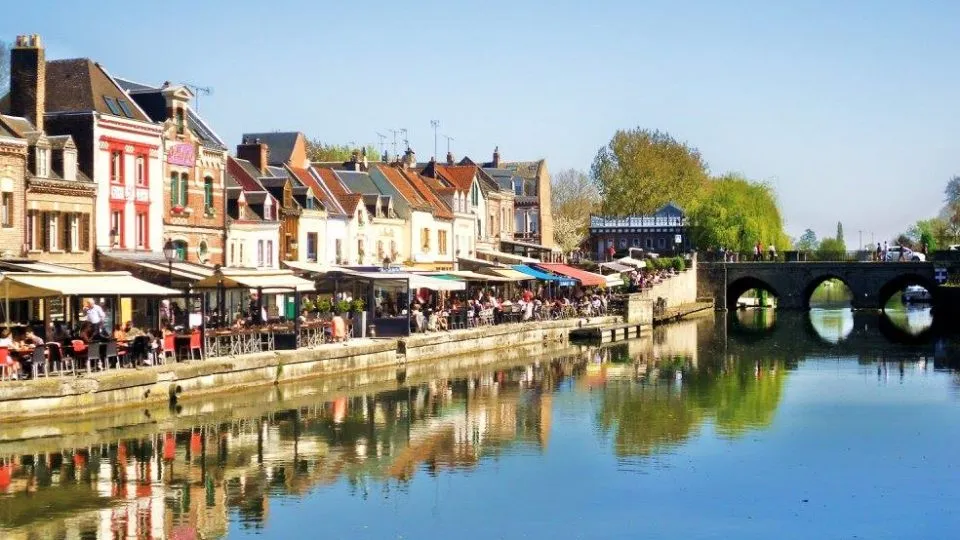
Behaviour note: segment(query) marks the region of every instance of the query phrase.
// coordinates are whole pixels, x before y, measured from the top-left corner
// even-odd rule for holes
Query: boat
[[[932,299],[930,292],[922,286],[907,286],[903,293],[903,302],[906,304],[921,304],[930,303]]]

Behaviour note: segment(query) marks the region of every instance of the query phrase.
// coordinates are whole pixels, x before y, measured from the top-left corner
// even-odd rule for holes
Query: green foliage
[[[592,165],[592,175],[603,201],[602,211],[613,216],[649,214],[668,202],[675,202],[683,207],[690,206],[708,180],[707,167],[698,150],[676,140],[667,133],[636,128],[631,130],[620,130],[616,132],[610,142],[599,150]]]
[[[576,250],[588,236],[589,216],[598,209],[600,199],[596,185],[585,172],[574,169],[569,169],[553,174],[551,182],[551,205],[554,221],[554,239],[560,248],[566,253]]]
[[[330,299],[326,298],[321,298],[323,299],[318,299],[315,305],[317,310],[322,313],[329,313],[332,309],[332,303]]]
[[[351,302],[346,300],[341,300],[336,302],[336,307],[335,311],[339,314],[346,314],[350,311],[351,307]]]
[[[315,308],[315,303],[308,298],[307,298],[302,301],[301,305],[301,309],[309,312],[314,310]]]
[[[788,244],[788,239],[783,230],[783,222],[774,192],[768,184],[753,182],[738,175],[730,174],[707,183],[699,201],[688,211],[693,224],[693,235],[696,245],[701,249],[719,247],[742,252],[751,252],[758,242],[768,245],[773,244],[781,249]]]
[[[837,228],[836,240],[837,240],[842,243],[844,243],[844,236],[842,222],[838,221]]]
[[[306,147],[306,153],[309,160],[316,162],[344,162],[349,161],[355,152],[360,152],[361,148],[349,145],[341,145],[325,143],[317,139],[307,140]],[[361,150],[366,150],[366,156],[369,161],[380,161],[382,157],[374,145],[368,145]]]
[[[671,267],[675,270],[679,272],[686,270],[686,260],[682,257],[674,257],[671,261]]]
[[[926,245],[929,251],[948,248],[949,242],[947,236],[947,225],[945,221],[939,218],[925,220],[919,220],[912,226],[907,231],[904,236],[909,239],[912,244],[918,246]]]
[[[364,300],[358,298],[352,301],[351,308],[352,312],[357,313],[362,313],[365,308],[365,304]]]
[[[794,248],[799,251],[815,251],[819,246],[819,242],[816,233],[810,229],[806,229],[803,234],[794,244]]]
[[[944,190],[945,197],[944,201],[948,207],[955,208],[960,205],[960,176],[954,175],[948,182]]]
[[[836,238],[825,238],[820,243],[816,251],[817,257],[822,260],[833,260],[842,259],[846,253],[846,247],[843,241]]]

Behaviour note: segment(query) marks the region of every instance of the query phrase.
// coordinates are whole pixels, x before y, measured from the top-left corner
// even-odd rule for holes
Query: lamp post
[[[168,263],[168,286],[172,288],[173,283],[172,278],[172,263],[175,257],[176,249],[173,242],[168,238],[165,242],[162,250],[165,257]]]

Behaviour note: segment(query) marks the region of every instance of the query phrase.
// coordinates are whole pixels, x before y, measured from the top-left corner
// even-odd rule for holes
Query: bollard
[[[368,325],[367,333],[368,337],[373,338],[377,337],[376,336],[376,328],[374,324],[369,324],[371,325]]]

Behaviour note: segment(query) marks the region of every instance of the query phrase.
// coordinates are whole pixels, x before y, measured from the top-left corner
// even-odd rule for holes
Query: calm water
[[[931,329],[929,312],[898,312],[890,319],[842,310],[816,310],[808,314],[749,311],[689,321],[657,330],[652,337],[606,347],[571,348],[552,356],[519,358],[472,369],[454,361],[422,370],[369,375],[364,383],[311,383],[207,402],[185,403],[179,411],[132,412],[73,425],[0,426],[0,538],[303,538],[948,538],[960,531],[960,472],[955,464],[960,447],[960,379],[953,369],[959,342]],[[32,434],[49,436],[41,439],[10,440]]]

